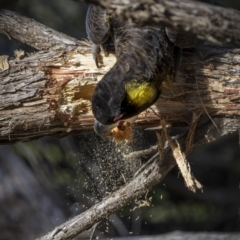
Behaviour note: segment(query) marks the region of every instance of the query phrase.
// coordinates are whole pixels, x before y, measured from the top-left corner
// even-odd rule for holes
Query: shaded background
[[[42,235],[68,219],[80,213],[115,190],[131,177],[146,159],[123,160],[123,155],[135,150],[143,149],[155,144],[157,140],[154,132],[147,131],[137,128],[135,137],[136,141],[128,145],[116,145],[108,140],[101,140],[94,133],[71,136],[60,139],[44,138],[31,142],[0,146],[0,240],[8,240],[17,239],[24,240],[33,239]],[[240,153],[237,134],[235,133],[224,137],[215,142],[197,149],[193,152],[189,158],[194,175],[204,186],[204,192],[194,194],[186,189],[177,168],[173,169],[168,176],[142,199],[149,202],[150,206],[139,208],[139,202],[131,204],[98,225],[95,235],[101,237],[158,234],[176,230],[191,231],[204,231],[235,232],[240,231],[240,194],[239,190],[240,162]],[[16,4],[11,4],[8,8],[28,17],[33,18],[45,25],[79,39],[86,38],[84,19],[88,5],[68,0],[19,0]],[[0,55],[6,54],[12,56],[15,49],[22,49],[29,52],[33,49],[13,39],[9,40],[7,36],[0,34]],[[228,1],[216,1],[224,6],[240,9],[240,2],[236,0]]]

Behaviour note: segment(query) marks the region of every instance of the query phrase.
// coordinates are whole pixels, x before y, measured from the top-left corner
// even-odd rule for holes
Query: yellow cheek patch
[[[134,81],[130,82],[125,85],[125,89],[127,94],[128,100],[131,104],[137,106],[135,107],[141,106],[147,103],[152,101],[156,98],[158,90],[157,92],[157,90],[153,84],[148,82],[138,83]]]

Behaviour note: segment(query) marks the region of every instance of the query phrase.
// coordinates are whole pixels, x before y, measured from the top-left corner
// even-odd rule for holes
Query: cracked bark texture
[[[15,38],[22,40],[22,24],[28,30],[39,34],[27,34],[26,42],[41,50],[22,59],[9,58],[9,68],[0,72],[1,81],[0,86],[0,109],[1,113],[0,124],[0,143],[19,141],[25,141],[49,135],[61,137],[73,132],[82,132],[92,130],[93,118],[91,111],[91,95],[96,84],[115,62],[115,56],[104,57],[104,67],[96,70],[91,54],[91,50],[88,43],[70,38],[31,20],[9,11],[1,11],[0,16],[1,25],[6,27],[6,31],[10,36],[12,32]],[[236,124],[229,128],[229,132],[236,130],[239,126],[238,122],[240,105],[239,100],[240,83],[239,79],[240,71],[239,65],[240,61],[239,49],[230,48],[204,47],[194,51],[188,50],[184,52],[182,63],[175,82],[164,82],[161,96],[153,108],[155,112],[148,110],[139,116],[137,123],[146,126],[151,126],[159,123],[159,119],[156,114],[167,117],[168,123],[174,126],[188,125],[191,121],[193,111],[203,111],[204,115],[202,121],[209,119],[209,115],[221,118],[217,123],[221,132],[221,124],[235,119]],[[51,50],[47,52],[45,42],[47,42]]]
[[[191,233],[180,231],[175,231],[173,232],[159,235],[155,236],[133,236],[132,235],[131,240],[194,240],[200,240],[204,239],[213,240],[219,239],[217,240],[235,240],[239,239],[240,235],[240,234],[236,233]],[[122,238],[114,238],[114,240],[125,240]]]

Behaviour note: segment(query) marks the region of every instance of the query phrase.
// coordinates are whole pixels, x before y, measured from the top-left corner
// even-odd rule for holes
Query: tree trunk
[[[115,57],[111,55],[103,59],[104,67],[97,69],[91,55],[91,50],[88,43],[67,37],[31,20],[9,11],[1,11],[0,20],[2,26],[11,26],[4,31],[10,34],[14,28],[14,36],[22,41],[21,26],[24,22],[24,28],[30,30],[34,28],[38,35],[34,34],[28,35],[27,43],[33,42],[32,46],[37,46],[41,51],[19,59],[17,57],[8,59],[2,57],[2,65],[0,89],[0,143],[19,141],[26,141],[46,136],[55,136],[60,137],[75,132],[82,132],[92,130],[93,120],[91,109],[91,96],[96,84],[115,62]],[[198,49],[194,52],[186,51],[183,57],[181,67],[174,82],[164,82],[162,93],[153,110],[148,110],[140,115],[137,123],[141,125],[150,126],[158,124],[160,115],[166,117],[168,124],[176,126],[187,125],[191,122],[193,111],[200,111],[206,113],[203,119],[216,117],[215,121],[218,126],[219,131],[235,131],[239,126],[239,112],[240,108],[239,95],[240,88],[239,49],[219,48]],[[46,48],[45,42],[48,42],[48,47],[52,47],[51,51],[41,50]],[[230,120],[233,125],[226,129],[225,124]],[[51,33],[51,39],[58,39],[51,42],[46,32]]]

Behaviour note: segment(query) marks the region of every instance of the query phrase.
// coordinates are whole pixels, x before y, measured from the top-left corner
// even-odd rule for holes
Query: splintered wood
[[[159,152],[160,156],[163,156],[163,146],[166,144],[160,140],[165,140],[163,141],[167,140],[170,147],[172,151],[173,157],[174,157],[182,175],[184,179],[185,185],[186,183],[187,188],[195,193],[197,189],[198,190],[202,190],[203,187],[194,176],[191,172],[190,164],[187,161],[185,153],[182,152],[179,144],[177,140],[170,137],[167,132],[166,125],[165,121],[162,118],[161,122],[162,126],[162,135],[164,136],[158,136],[158,139],[160,148]]]
[[[133,133],[131,125],[129,122],[125,121],[123,124],[123,129],[120,129],[118,126],[112,129],[111,131],[111,135],[116,142],[127,141],[132,141],[132,137]]]
[[[9,69],[9,65],[8,60],[9,56],[3,55],[1,56],[0,57],[0,70],[5,70]]]

